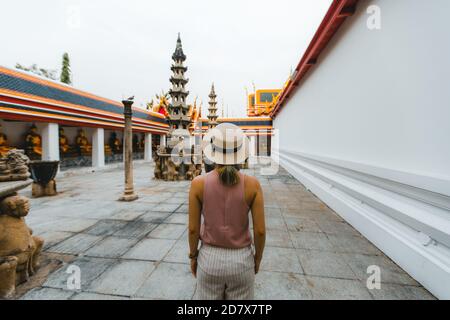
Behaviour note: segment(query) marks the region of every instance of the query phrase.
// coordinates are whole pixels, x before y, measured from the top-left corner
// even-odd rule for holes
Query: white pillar
[[[250,136],[250,156],[254,157],[255,155],[256,157],[256,136],[252,135],[254,136]]]
[[[42,160],[56,161],[60,160],[59,147],[59,128],[58,124],[54,123],[45,123],[42,128]]]
[[[145,133],[145,137],[144,156],[144,160],[147,161],[151,161],[152,159],[152,134],[150,133]]]
[[[166,135],[161,134],[160,137],[160,146],[164,146],[165,148],[166,144]]]
[[[95,128],[93,132],[92,139],[92,166],[95,167],[104,167],[105,165],[105,159],[104,138],[104,129],[102,128]]]

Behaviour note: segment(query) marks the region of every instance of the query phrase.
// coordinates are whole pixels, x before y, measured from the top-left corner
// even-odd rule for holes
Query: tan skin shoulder
[[[244,185],[245,199],[247,204],[251,207],[257,194],[261,189],[260,183],[259,182],[256,178],[252,176],[244,175]]]
[[[203,176],[202,175],[194,178],[191,183],[191,187],[190,191],[202,204],[203,200],[203,194],[204,188],[205,176]]]

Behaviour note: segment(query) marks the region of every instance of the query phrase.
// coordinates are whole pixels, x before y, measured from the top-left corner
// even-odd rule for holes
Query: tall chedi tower
[[[209,96],[210,100],[209,101],[209,105],[208,109],[209,113],[207,117],[208,117],[208,129],[212,129],[217,126],[217,116],[218,118],[216,104],[217,104],[216,100],[216,96],[214,87],[214,83],[213,82]]]
[[[183,74],[187,71],[187,67],[184,66],[184,61],[186,60],[186,56],[183,52],[180,34],[178,34],[178,37],[175,51],[172,56],[173,63],[171,67],[173,74],[170,79],[172,87],[169,91],[171,98],[171,102],[168,107],[169,119],[169,124],[171,128],[171,131],[178,129],[187,129],[190,123],[189,108],[186,103],[186,99],[189,93],[185,88],[188,81]]]

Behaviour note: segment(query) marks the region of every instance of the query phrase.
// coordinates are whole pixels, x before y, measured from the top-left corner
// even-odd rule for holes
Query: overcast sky
[[[228,108],[228,116],[244,116],[246,106],[245,87],[252,91],[252,81],[259,88],[280,88],[289,75],[290,69],[295,67],[330,5],[331,0],[178,0],[163,1],[111,0],[42,0],[36,1],[17,0],[3,2],[0,23],[2,46],[0,53],[0,65],[13,68],[17,62],[27,66],[36,63],[41,68],[60,69],[62,53],[68,52],[71,59],[74,87],[117,101],[130,94],[136,95],[136,105],[143,104],[162,91],[171,88],[169,83],[171,58],[176,43],[177,33],[181,33],[184,51],[187,56],[189,103],[197,96],[203,101],[203,116],[206,116],[207,101],[211,83],[215,83],[220,109],[223,102]]]

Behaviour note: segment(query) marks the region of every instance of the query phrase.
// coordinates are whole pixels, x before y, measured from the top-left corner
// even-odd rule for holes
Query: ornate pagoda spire
[[[217,97],[215,93],[214,83],[213,82],[209,96],[210,99],[209,102],[208,112],[209,110],[208,119],[208,129],[211,129],[217,126],[217,119],[218,115],[217,114],[216,97]]]
[[[189,93],[189,92],[185,90],[185,86],[188,82],[188,79],[183,75],[187,70],[183,63],[186,59],[186,56],[183,51],[180,35],[179,33],[175,50],[172,56],[173,63],[171,69],[173,73],[170,80],[172,87],[169,91],[171,98],[171,102],[168,107],[170,130],[181,129],[187,129],[190,123],[189,107],[186,103],[186,99]]]

